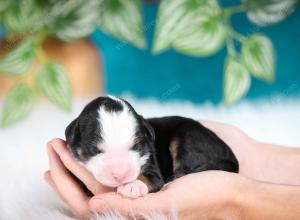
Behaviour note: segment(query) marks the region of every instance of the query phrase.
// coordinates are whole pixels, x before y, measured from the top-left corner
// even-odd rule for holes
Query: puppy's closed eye
[[[91,156],[91,157],[101,153],[103,153],[103,151],[102,151],[98,148],[95,146],[91,146],[93,147],[89,147],[88,150],[89,156]]]

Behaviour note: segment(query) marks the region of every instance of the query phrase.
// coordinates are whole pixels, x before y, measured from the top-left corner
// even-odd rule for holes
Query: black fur
[[[147,119],[148,121],[154,129],[156,136],[155,140],[156,156],[165,182],[171,181],[175,178],[188,174],[208,170],[222,170],[232,172],[238,172],[239,168],[238,161],[229,147],[214,133],[202,125],[197,121],[187,118],[176,116],[172,116],[168,117]],[[170,142],[176,138],[178,140],[177,155],[175,159],[179,165],[176,170],[174,170],[173,161],[170,150]]]
[[[158,191],[166,183],[174,179],[187,174],[209,170],[222,170],[232,172],[238,172],[239,168],[238,161],[229,147],[214,133],[194,120],[187,118],[176,116],[146,119],[136,113],[131,105],[127,101],[123,100],[128,106],[138,123],[138,127],[135,135],[136,139],[135,144],[131,149],[138,151],[141,155],[150,154],[149,160],[142,168],[142,174],[147,178],[150,185],[150,192]],[[80,114],[67,128],[65,133],[67,142],[75,158],[85,163],[91,157],[102,152],[95,146],[102,141],[101,132],[101,128],[98,121],[98,110],[100,106],[104,106],[106,111],[116,112],[124,110],[120,102],[108,97],[99,97],[87,105]],[[176,156],[173,160],[170,148],[170,143],[177,139]],[[173,166],[175,161],[176,167]]]
[[[101,133],[101,129],[98,122],[98,110],[100,106],[104,106],[105,110],[112,112],[117,112],[123,110],[123,106],[118,102],[112,99],[105,97],[99,97],[91,102],[86,106],[81,113],[66,129],[65,134],[67,142],[74,156],[78,159],[83,162],[87,161],[89,158],[101,152],[97,147],[96,144],[102,140]],[[78,149],[80,149],[82,153],[79,156]]]

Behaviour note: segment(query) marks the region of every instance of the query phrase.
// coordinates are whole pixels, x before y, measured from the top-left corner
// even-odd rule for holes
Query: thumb
[[[128,216],[136,216],[143,215],[155,212],[164,213],[168,213],[172,210],[172,206],[170,198],[173,198],[166,195],[166,192],[160,191],[161,192],[147,194],[146,196],[134,199],[124,198],[120,194],[111,192],[112,193],[106,193],[97,195],[90,199],[89,204],[90,210],[96,213],[101,213],[109,211],[115,211],[123,215]]]

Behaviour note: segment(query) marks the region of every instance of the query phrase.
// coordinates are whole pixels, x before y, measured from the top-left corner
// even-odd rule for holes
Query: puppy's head
[[[68,145],[75,158],[84,164],[89,171],[93,174],[98,181],[107,186],[114,187],[130,182],[136,179],[139,175],[144,166],[153,152],[154,132],[151,126],[142,116],[138,115],[128,102],[124,100],[109,96],[107,97],[100,97],[94,100],[86,106],[78,117],[68,126],[65,133]]]

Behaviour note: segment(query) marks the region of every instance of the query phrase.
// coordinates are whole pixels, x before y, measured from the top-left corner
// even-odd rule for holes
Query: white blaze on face
[[[127,106],[121,100],[119,101],[123,107],[123,111],[111,112],[105,110],[104,106],[101,106],[98,112],[99,114],[99,123],[101,130],[101,134],[103,141],[98,147],[103,151],[107,152],[113,150],[128,150],[134,143],[135,134],[136,130],[137,123],[136,119]]]
[[[90,170],[98,181],[107,186],[115,187],[134,180],[140,175],[141,168],[146,162],[149,156],[149,155],[141,157],[139,153],[130,149],[134,145],[137,126],[137,120],[124,102],[114,97],[109,97],[113,100],[120,103],[124,108],[120,111],[115,112],[111,111],[106,111],[104,106],[101,106],[98,111],[99,115],[98,119],[101,132],[102,141],[98,144],[98,148],[103,152],[93,157],[86,163],[86,167]]]

